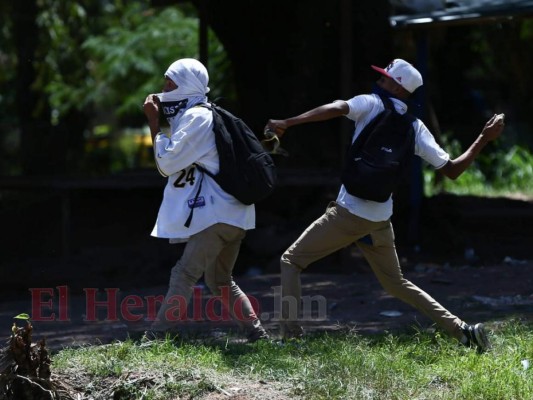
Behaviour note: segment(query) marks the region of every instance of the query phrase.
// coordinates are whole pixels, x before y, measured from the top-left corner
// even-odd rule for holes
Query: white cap
[[[418,87],[422,86],[423,82],[421,74],[409,63],[401,59],[394,59],[385,69],[372,65],[371,67],[378,72],[393,79],[410,93],[414,92]]]

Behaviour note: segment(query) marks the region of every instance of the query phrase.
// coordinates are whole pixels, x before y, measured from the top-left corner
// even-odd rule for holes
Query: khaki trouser
[[[461,339],[462,335],[460,328],[462,321],[457,317],[453,315],[429,295],[421,289],[403,277],[394,243],[394,236],[391,221],[374,222],[358,217],[336,203],[332,201],[323,215],[309,226],[303,233],[286,251],[281,258],[282,311],[281,328],[284,333],[295,333],[302,332],[298,320],[301,310],[301,283],[300,274],[309,264],[349,245],[355,243],[362,252],[383,288],[390,294],[418,309],[455,338]],[[371,242],[358,241],[370,234]],[[296,301],[288,301],[295,297]]]
[[[232,273],[245,233],[243,229],[226,224],[218,223],[192,236],[187,243],[182,256],[172,269],[167,294],[158,312],[156,321],[152,324],[152,330],[171,330],[177,328],[176,323],[179,319],[181,313],[185,313],[195,285],[204,274],[204,281],[214,296],[220,296],[223,305],[237,324],[242,328],[249,331],[260,325],[259,321],[248,298],[234,281],[232,277]],[[179,304],[179,313],[174,311]]]

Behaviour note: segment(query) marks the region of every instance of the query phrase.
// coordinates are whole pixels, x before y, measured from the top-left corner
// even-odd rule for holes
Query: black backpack
[[[415,135],[413,127],[414,117],[406,113],[402,115],[396,111],[392,102],[388,97],[380,96],[385,107],[384,111],[379,114],[365,126],[360,134],[349,148],[345,163],[341,175],[341,180],[349,194],[360,198],[377,202],[385,202],[397,188],[410,164],[414,150]]]
[[[220,185],[223,190],[232,195],[244,204],[249,205],[257,202],[265,198],[272,193],[277,181],[276,167],[270,154],[265,151],[255,134],[242,120],[223,108],[213,103],[200,105],[213,111],[215,141],[219,159],[219,172],[215,175],[201,166],[196,165],[200,171],[209,175]],[[185,226],[189,226],[194,208],[191,208],[191,212]],[[196,196],[200,194],[201,182]]]

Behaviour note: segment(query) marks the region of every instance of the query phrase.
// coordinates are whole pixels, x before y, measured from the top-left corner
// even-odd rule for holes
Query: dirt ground
[[[452,266],[424,263],[417,264],[405,272],[406,277],[426,291],[452,312],[468,322],[484,322],[490,325],[504,319],[513,318],[533,319],[533,261],[509,259],[500,264],[487,266]],[[390,296],[383,290],[370,270],[364,271],[360,270],[351,274],[326,274],[310,271],[302,275],[303,298],[309,300],[312,310],[307,327],[308,332],[348,328],[364,334],[373,334],[385,331],[405,331],[415,327],[424,329],[432,327],[432,322],[413,308]],[[50,319],[53,314],[55,321],[34,321],[35,339],[46,336],[48,345],[53,349],[125,339],[129,335],[136,335],[149,327],[149,321],[142,320],[133,322],[120,306],[120,301],[127,296],[137,296],[145,301],[148,297],[164,294],[167,287],[161,286],[136,290],[124,291],[117,294],[116,317],[109,314],[109,306],[91,306],[91,301],[88,294],[68,293],[68,309],[62,307],[58,292],[52,297],[42,294],[39,299],[41,317]],[[258,307],[260,317],[273,337],[278,336],[277,311],[274,300],[279,293],[276,288],[279,284],[279,274],[271,274],[237,278],[237,282]],[[199,286],[196,299],[192,301],[187,320],[179,325],[184,332],[212,332],[217,335],[238,334],[236,326],[224,316],[216,304],[209,315],[208,303],[211,297],[206,289]],[[26,310],[32,300],[29,295],[27,299],[2,303],[0,309],[0,325],[6,327],[6,337],[14,310]],[[146,301],[141,308],[129,308],[131,315],[148,315]],[[112,297],[100,293],[96,299],[103,304]],[[97,310],[95,316],[86,321],[90,307]],[[202,308],[201,319],[193,310],[199,303]],[[61,315],[68,317],[68,321],[61,321]]]
[[[145,230],[138,233],[144,245],[126,241],[122,229],[132,231],[135,224],[125,225],[131,219],[126,212],[121,222],[109,227],[93,221],[94,226],[77,217],[76,230],[86,232],[81,241],[85,246],[66,261],[41,257],[10,262],[1,269],[0,323],[8,336],[13,316],[24,311],[32,315],[41,314],[41,321],[35,321],[35,334],[47,336],[49,345],[55,348],[80,344],[109,341],[127,337],[128,333],[141,331],[149,327],[147,297],[165,294],[170,269],[178,255],[168,244],[153,238],[147,242]],[[421,210],[417,250],[404,239],[410,235],[401,220],[395,223],[398,251],[405,276],[430,294],[453,313],[469,322],[489,322],[513,315],[528,318],[533,317],[533,201],[529,199],[482,199],[473,197],[448,195],[433,197]],[[366,334],[395,329],[407,329],[414,325],[429,327],[431,322],[411,307],[387,295],[380,286],[367,264],[355,247],[350,247],[310,266],[302,276],[303,292],[314,310],[308,330],[333,330],[345,325]],[[278,231],[251,230],[243,246],[236,270],[236,281],[247,294],[257,300],[261,318],[273,335],[277,334],[275,299],[279,283],[279,257],[283,249],[296,238],[309,221],[303,221],[293,226],[283,225],[284,219],[272,217],[267,227],[276,226]],[[210,322],[205,313],[182,324],[184,329],[201,330],[232,330],[236,326],[230,321]],[[105,288],[116,288],[114,295],[116,316],[106,314],[106,306],[97,306],[97,314],[88,322],[86,317],[92,305],[86,288],[95,288],[97,293],[92,302],[109,300]],[[120,308],[120,302],[129,295],[140,299],[142,307],[131,309],[130,316]],[[211,295],[202,286],[198,302],[203,311]],[[309,209],[310,221],[320,215],[323,209]],[[89,241],[90,237],[105,241],[106,246]],[[123,198],[117,196],[117,206],[124,204]],[[268,215],[268,210],[258,210],[258,215]],[[105,209],[114,208],[114,203],[106,203]],[[32,288],[45,289],[40,292],[32,292]],[[259,260],[263,262],[258,268],[254,263]],[[68,292],[60,293],[62,286]]]

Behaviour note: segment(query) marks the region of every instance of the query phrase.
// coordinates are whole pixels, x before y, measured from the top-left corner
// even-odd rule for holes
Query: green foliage
[[[141,9],[140,3],[132,3],[131,7],[124,13],[121,25],[110,26],[102,35],[88,38],[81,47],[87,51],[90,58],[89,73],[95,84],[86,96],[89,101],[105,106],[114,105],[117,113],[138,112],[147,94],[161,91],[164,72],[169,64],[180,57],[198,57],[197,19],[185,17],[179,9],[171,7],[157,13]]]
[[[43,8],[38,21],[43,30],[48,32],[46,39],[48,46],[45,65],[40,70],[40,78],[36,85],[42,87],[50,97],[49,102],[59,115],[65,114],[71,108],[84,109],[91,105],[103,109],[111,105],[121,109],[130,107],[132,94],[137,93],[144,85],[149,87],[148,81],[155,78],[156,73],[161,77],[161,71],[172,59],[169,43],[179,43],[179,49],[188,52],[195,47],[194,20],[185,18],[177,9],[166,10],[158,15],[148,8],[148,4],[143,1],[134,1],[126,4],[118,3],[100,8],[91,7],[88,2],[75,3],[71,1],[57,2],[50,0],[43,0]],[[144,98],[136,102],[138,109]]]
[[[145,122],[142,105],[147,95],[161,91],[165,69],[176,59],[186,57],[199,58],[199,21],[195,7],[189,4],[169,7],[152,8],[147,0],[120,1],[62,0],[38,0],[38,14],[36,23],[41,33],[38,37],[35,66],[36,78],[31,89],[40,94],[38,109],[61,132],[68,132],[70,148],[68,149],[69,173],[99,175],[147,166],[147,146],[138,144]],[[210,74],[211,99],[220,96],[235,98],[235,93],[230,64],[223,47],[212,31],[208,31],[208,67]],[[0,138],[0,148],[3,152],[0,168],[14,170],[11,158],[17,158],[20,141],[20,131],[6,128],[7,134]],[[3,57],[4,46],[0,51],[0,65],[8,67],[17,62],[10,31],[12,19],[1,16],[9,46],[4,49],[9,52]],[[8,108],[15,106],[13,90],[3,90],[0,94],[0,103],[7,116],[14,115]],[[4,72],[14,68],[0,69],[0,83],[3,89],[8,78],[15,77]],[[131,126],[137,129],[135,136],[124,134]],[[106,126],[107,135],[99,135],[101,126]]]
[[[532,195],[533,191],[533,154],[525,147],[514,144],[508,147],[488,148],[480,154],[472,165],[456,180],[444,179],[437,184],[435,177],[439,173],[428,167],[424,168],[425,193],[430,196],[442,191],[458,194],[467,195],[494,196],[498,195],[519,194]],[[443,140],[443,145],[447,150],[452,158],[462,154],[460,143],[455,139],[449,139],[450,135],[444,135]]]
[[[524,41],[531,41],[532,38],[533,40],[533,20],[529,19],[526,19],[521,26],[520,35],[520,39]]]
[[[51,0],[42,0],[47,4],[39,18],[40,25],[48,31],[48,52],[46,58],[47,68],[43,68],[37,85],[45,90],[57,119],[73,108],[83,110],[89,107],[99,113],[112,113],[119,116],[141,114],[141,106],[147,94],[161,91],[164,71],[175,59],[187,57],[199,58],[198,18],[191,12],[185,13],[180,7],[167,7],[153,10],[146,1],[117,2],[98,9],[86,2],[76,3],[70,1],[58,2]],[[223,48],[214,34],[209,32],[210,55],[216,68],[212,75],[225,74],[229,68]]]
[[[300,341],[286,343],[262,342],[252,345],[226,342],[171,339],[137,343],[130,340],[109,345],[63,350],[54,356],[53,365],[61,376],[72,374],[77,383],[92,382],[89,389],[95,398],[115,398],[111,390],[121,390],[133,397],[143,395],[142,399],[193,398],[213,392],[231,395],[231,388],[238,387],[242,396],[249,394],[259,398],[275,398],[282,394],[287,398],[312,400],[359,399],[473,399],[496,400],[503,399],[524,400],[533,398],[533,369],[525,367],[522,362],[533,358],[533,332],[531,324],[513,318],[490,325],[493,348],[483,355],[460,345],[453,339],[419,330],[403,334],[387,334],[365,337],[351,331],[313,334]]]
[[[79,50],[86,37],[99,29],[97,16],[101,11],[97,8],[89,6],[89,1],[74,2],[69,0],[60,2],[49,0],[39,0],[40,11],[36,22],[43,34],[39,36],[36,58],[43,61],[35,65],[37,77],[33,85],[35,90],[42,92],[48,95],[47,101],[52,109],[51,121],[56,125],[62,113],[71,108],[81,109],[87,106],[82,95],[86,86],[91,82],[87,82],[86,55]],[[73,87],[73,93],[67,96],[65,92],[65,87]]]
[[[500,154],[493,153],[488,155],[486,164],[487,168],[487,174],[494,183],[494,187],[499,190],[504,190],[514,192],[519,192],[532,189],[531,182],[533,182],[533,155],[524,148],[514,145],[506,153]]]
[[[16,315],[18,316],[13,317],[14,319],[29,320],[30,318],[29,314],[25,313],[21,313],[21,314]]]

